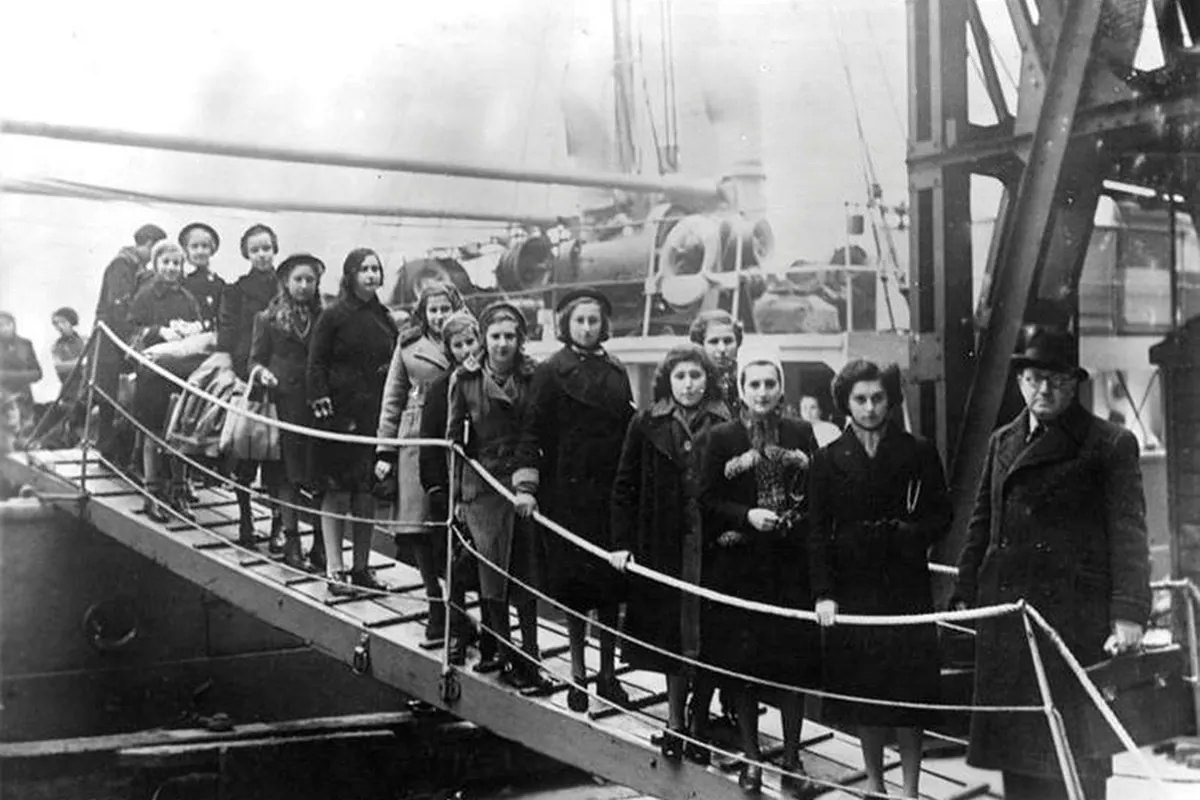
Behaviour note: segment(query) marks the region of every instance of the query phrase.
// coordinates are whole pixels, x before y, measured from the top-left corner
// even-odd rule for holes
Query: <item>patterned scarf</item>
[[[743,406],[741,420],[747,431],[752,447],[760,456],[754,468],[757,493],[757,506],[782,514],[791,505],[788,493],[787,469],[782,462],[783,451],[779,447],[779,436],[781,412],[778,408],[765,414],[756,414]]]
[[[290,333],[302,341],[306,341],[312,326],[312,309],[310,304],[297,302],[285,291],[280,291],[272,300],[267,309],[267,314],[270,321],[276,328],[286,333]]]

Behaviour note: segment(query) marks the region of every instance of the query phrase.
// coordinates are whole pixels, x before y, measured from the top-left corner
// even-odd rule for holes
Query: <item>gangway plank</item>
[[[444,703],[439,688],[442,677],[441,651],[422,648],[426,603],[419,577],[413,569],[373,551],[370,566],[399,590],[391,596],[332,600],[323,582],[235,546],[237,512],[234,495],[224,488],[201,489],[197,525],[157,524],[141,514],[142,495],[98,461],[83,461],[79,450],[16,453],[0,461],[0,468],[16,482],[33,486],[46,503],[84,520],[102,533],[256,617],[294,635],[333,658],[353,665],[355,649],[365,642],[370,658],[367,674],[410,695],[553,758],[642,793],[667,800],[688,798],[745,799],[733,772],[665,761],[651,740],[663,727],[640,717],[599,713],[577,714],[566,709],[565,690],[533,698],[467,668],[456,671],[462,695],[455,703]],[[812,743],[803,753],[805,768],[816,778],[852,787],[861,782],[857,740],[807,720],[803,735]],[[621,678],[635,703],[658,722],[664,714],[662,676],[625,670]],[[922,777],[922,797],[938,800],[954,797],[975,788],[935,761]],[[560,627],[543,621],[541,636],[547,670],[566,675],[565,637]],[[770,713],[763,723],[764,750],[778,744],[778,718]],[[777,798],[778,777],[766,770],[763,797]],[[834,790],[824,798],[856,796]],[[86,474],[86,496],[80,486],[80,474]],[[255,513],[264,523],[270,515]],[[978,796],[999,797],[993,791]]]

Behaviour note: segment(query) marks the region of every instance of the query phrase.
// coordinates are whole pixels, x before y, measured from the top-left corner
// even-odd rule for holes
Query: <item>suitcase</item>
[[[1191,673],[1184,650],[1178,644],[1116,657],[1087,668],[1087,673],[1136,744],[1142,746],[1196,733],[1196,712],[1192,691],[1186,676]],[[1126,749],[1096,708],[1084,697],[1087,704],[1082,713],[1085,746],[1077,748],[1078,754],[1087,757],[1109,757]]]

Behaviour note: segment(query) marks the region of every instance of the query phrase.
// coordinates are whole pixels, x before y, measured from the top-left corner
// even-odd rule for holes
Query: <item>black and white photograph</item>
[[[5,9],[0,48],[0,800],[859,800],[1180,800],[1200,796],[1200,7],[1195,0],[352,0],[326,7],[225,0],[196,5],[48,0]]]

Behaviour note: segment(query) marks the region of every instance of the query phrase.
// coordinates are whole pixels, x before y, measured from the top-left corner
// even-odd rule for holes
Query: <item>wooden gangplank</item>
[[[455,702],[443,701],[441,651],[423,648],[426,603],[419,574],[407,565],[373,551],[370,564],[376,575],[398,589],[387,597],[333,598],[322,580],[286,567],[267,555],[238,548],[236,498],[227,489],[201,489],[195,523],[173,521],[160,525],[140,514],[143,496],[121,476],[74,450],[18,453],[0,461],[0,467],[15,481],[33,486],[46,503],[82,519],[99,531],[228,602],[310,644],[314,648],[349,665],[363,666],[362,651],[369,653],[363,679],[375,679],[538,752],[644,794],[666,800],[701,798],[744,800],[734,770],[665,761],[652,741],[663,729],[665,685],[661,676],[621,669],[623,684],[644,718],[610,712],[593,699],[591,714],[578,714],[567,709],[565,687],[545,696],[531,697],[469,668],[477,657],[473,650],[467,667],[452,671],[460,692]],[[806,720],[803,762],[811,776],[854,790],[864,782],[856,739]],[[929,761],[922,777],[922,797],[938,800],[968,797],[1000,797],[981,775],[954,764]],[[540,637],[547,672],[564,678],[569,672],[563,628],[543,621]],[[778,749],[779,718],[772,712],[763,718],[764,753]],[[765,770],[763,797],[777,798],[778,776]],[[270,513],[258,505],[255,520],[265,534]],[[830,800],[857,795],[833,789],[822,797]],[[86,493],[80,489],[80,475],[86,470]]]

